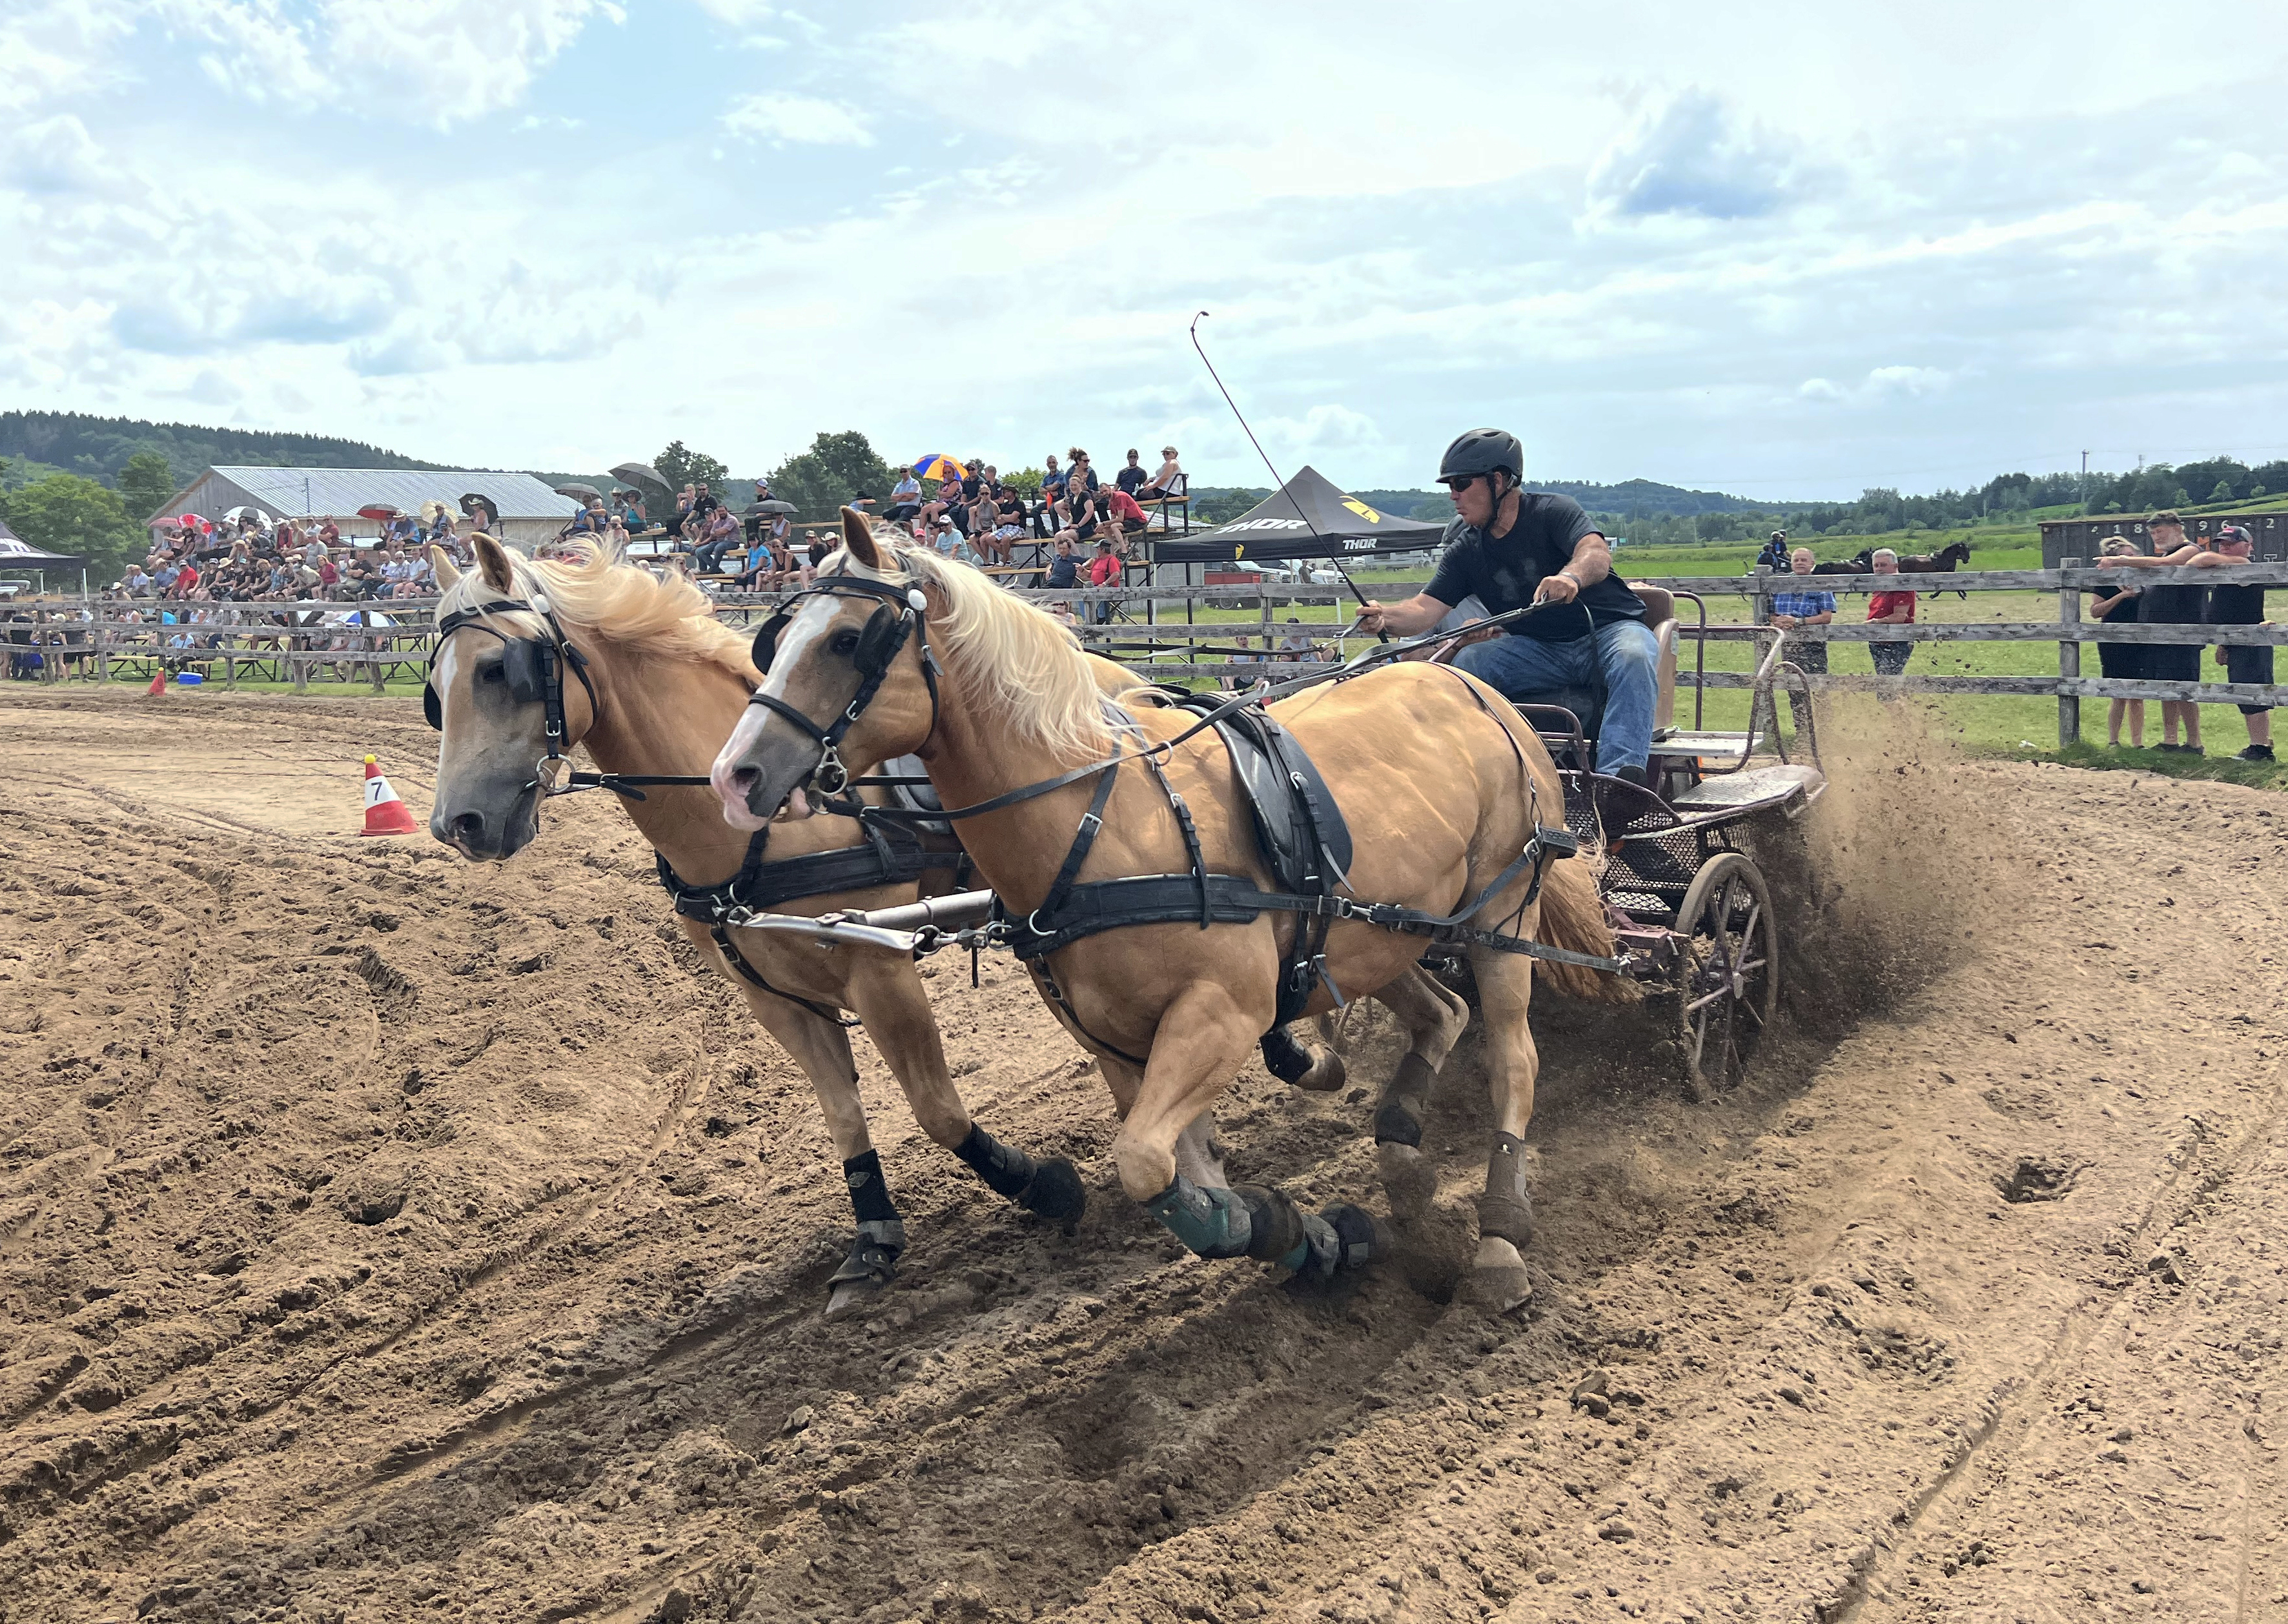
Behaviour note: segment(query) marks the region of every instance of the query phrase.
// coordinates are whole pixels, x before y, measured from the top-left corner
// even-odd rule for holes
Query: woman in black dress
[[[2141,591],[2125,577],[2121,584],[2092,591],[2089,613],[2101,622],[2135,622],[2139,619]],[[2106,678],[2135,680],[2146,676],[2145,645],[2101,641],[2098,645],[2101,675]],[[2125,716],[2128,721],[2133,748],[2143,749],[2143,700],[2114,698],[2109,708],[2109,747],[2118,749]],[[2101,557],[2135,556],[2136,543],[2118,535],[2106,538],[2101,545]]]

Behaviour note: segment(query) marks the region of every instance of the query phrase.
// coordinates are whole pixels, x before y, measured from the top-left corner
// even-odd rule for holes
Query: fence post
[[[1752,624],[1765,625],[1769,623],[1771,610],[1771,597],[1768,588],[1772,573],[1768,566],[1759,564],[1753,571],[1755,581],[1752,606]]]
[[[2080,558],[2062,558],[2058,599],[2061,627],[2070,630],[2083,620],[2080,589],[2071,582],[2071,574],[2084,566]],[[2080,698],[2077,693],[2066,693],[2062,686],[2059,697],[2059,741],[2062,748],[2080,742]],[[2062,638],[2058,646],[2060,677],[2062,683],[2080,677],[2080,643],[2076,638]]]

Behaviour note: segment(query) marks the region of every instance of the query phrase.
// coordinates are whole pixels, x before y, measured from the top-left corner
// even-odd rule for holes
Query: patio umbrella
[[[555,487],[557,494],[578,500],[602,499],[603,493],[592,486],[578,482],[570,482]]]
[[[632,462],[614,466],[609,471],[613,477],[633,483],[653,487],[663,491],[671,489],[664,477],[650,465]]]
[[[918,479],[928,480],[962,479],[968,477],[968,471],[960,462],[942,454],[930,454],[913,465],[913,471]]]

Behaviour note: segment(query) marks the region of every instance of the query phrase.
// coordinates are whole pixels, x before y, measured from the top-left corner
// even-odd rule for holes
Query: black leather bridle
[[[878,694],[894,661],[910,638],[917,644],[921,669],[931,698],[931,723],[921,746],[937,731],[940,702],[935,657],[928,646],[926,619],[927,601],[922,590],[852,574],[822,577],[791,599],[758,630],[751,654],[753,665],[767,676],[778,637],[805,598],[872,598],[882,604],[857,634],[849,654],[861,678],[852,700],[830,723],[822,726],[806,713],[759,688],[748,703],[764,707],[798,727],[819,746],[819,761],[804,782],[828,796],[838,796],[853,782],[838,751],[838,744]]]
[[[592,718],[600,716],[600,701],[587,669],[587,660],[568,638],[545,598],[536,593],[532,600],[499,598],[448,614],[435,623],[431,665],[433,673],[434,653],[453,632],[471,627],[497,637],[504,645],[502,669],[512,699],[520,703],[538,702],[544,705],[545,751],[523,789],[552,796],[602,787],[636,801],[646,798],[636,786],[702,786],[711,781],[706,776],[621,774],[575,772],[567,753],[564,673],[568,667],[588,695]],[[533,614],[547,628],[544,638],[517,638],[488,622],[488,616],[519,612]],[[425,677],[424,717],[433,729],[442,732],[441,700],[431,678]]]

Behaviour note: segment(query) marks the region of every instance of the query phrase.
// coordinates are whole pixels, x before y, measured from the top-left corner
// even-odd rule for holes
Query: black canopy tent
[[[13,569],[43,572],[84,569],[87,561],[83,555],[58,554],[36,547],[16,536],[4,521],[0,521],[0,572]]]
[[[1344,492],[1306,464],[1283,487],[1243,515],[1208,532],[1187,537],[1155,536],[1154,558],[1160,563],[1227,562],[1239,559],[1349,558],[1422,551],[1437,543],[1444,525],[1383,513]]]

